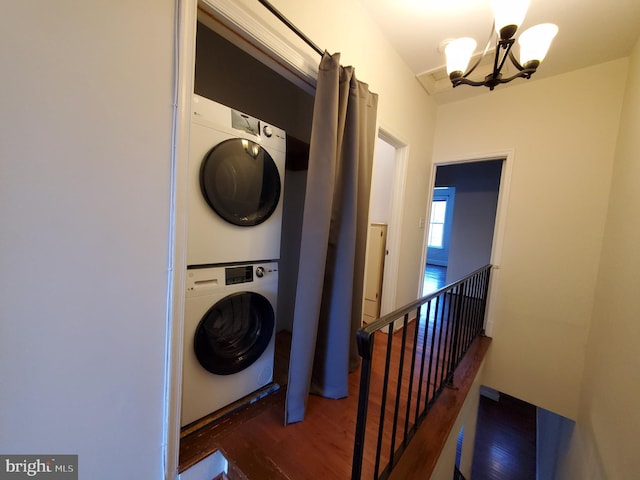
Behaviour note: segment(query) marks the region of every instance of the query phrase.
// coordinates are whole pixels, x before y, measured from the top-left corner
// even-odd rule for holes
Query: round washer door
[[[198,324],[194,339],[194,348],[197,359],[204,368],[212,373],[220,375],[228,375],[240,372],[255,362],[267,348],[272,337],[275,323],[274,311],[269,301],[263,296],[254,292],[241,292],[227,296],[211,307]]]
[[[269,153],[258,144],[246,139],[234,138],[222,142],[211,149],[203,159],[200,170],[200,185],[202,193],[207,203],[220,217],[234,225],[245,226],[255,226],[267,220],[277,207],[281,191],[281,181],[277,166]]]

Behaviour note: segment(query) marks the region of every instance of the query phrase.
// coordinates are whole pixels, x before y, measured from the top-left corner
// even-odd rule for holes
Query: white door
[[[380,316],[380,310],[383,282],[383,275],[386,252],[387,225],[383,224],[371,224],[369,230],[367,254],[365,271],[366,275],[365,279],[364,290],[365,301],[364,306],[364,321],[370,323]]]

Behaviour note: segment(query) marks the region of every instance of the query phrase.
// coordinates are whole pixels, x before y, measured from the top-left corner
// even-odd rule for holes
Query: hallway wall
[[[608,202],[615,149],[628,61],[623,59],[558,76],[518,84],[459,102],[441,106],[438,111],[433,161],[445,162],[463,158],[476,158],[500,151],[513,151],[510,193],[504,228],[504,242],[493,278],[492,318],[489,331],[495,340],[489,353],[485,373],[488,386],[572,419],[577,417],[584,362],[584,348],[589,328]]]
[[[640,373],[638,351],[640,340],[640,304],[637,300],[637,289],[640,282],[640,255],[637,248],[640,243],[640,218],[637,211],[640,201],[640,136],[640,38],[631,57],[616,149],[611,192],[595,294],[594,310],[586,350],[585,371],[578,419],[572,443],[572,452],[563,468],[563,479],[610,480],[636,478],[638,474],[638,434],[640,430],[640,413],[638,409],[640,394]]]
[[[165,381],[171,248],[170,241],[172,151],[174,0],[146,0],[102,2],[55,1],[5,2],[0,16],[2,77],[0,131],[0,442],[1,454],[78,454],[80,478],[103,480],[121,478],[157,480],[163,478],[165,437]]]

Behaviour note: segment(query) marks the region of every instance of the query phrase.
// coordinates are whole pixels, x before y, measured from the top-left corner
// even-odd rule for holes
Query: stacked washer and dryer
[[[181,426],[185,426],[250,394],[273,380],[276,306],[282,218],[282,206],[286,145],[285,132],[264,122],[198,95],[193,95],[189,160],[187,261]]]

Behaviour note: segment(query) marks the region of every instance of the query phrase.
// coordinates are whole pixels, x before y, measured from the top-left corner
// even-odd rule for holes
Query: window
[[[430,220],[428,242],[428,247],[433,248],[443,248],[444,226],[446,216],[447,200],[434,200],[432,203],[431,215]]]

